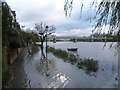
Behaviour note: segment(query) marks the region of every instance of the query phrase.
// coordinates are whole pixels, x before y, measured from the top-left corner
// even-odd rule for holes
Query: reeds
[[[48,52],[50,52],[54,54],[56,56],[64,60],[64,62],[68,62],[75,65],[80,69],[83,69],[87,71],[88,72],[97,72],[98,68],[98,62],[99,61],[88,58],[77,58],[75,55],[68,52],[64,50],[58,49],[52,48],[54,47],[49,47],[48,50]]]

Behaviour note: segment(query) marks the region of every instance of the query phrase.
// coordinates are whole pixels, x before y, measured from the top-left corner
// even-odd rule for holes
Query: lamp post
[[[45,58],[46,62],[46,72],[45,70],[46,73],[47,78],[49,75],[47,71],[48,71],[48,67],[47,54],[47,34],[49,26],[48,28],[47,24],[45,28],[46,34],[46,60]]]
[[[46,59],[47,57],[47,34],[49,26],[48,28],[47,24],[45,28],[46,30]]]

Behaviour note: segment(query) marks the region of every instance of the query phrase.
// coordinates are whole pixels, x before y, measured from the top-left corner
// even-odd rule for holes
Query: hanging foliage
[[[94,17],[90,17],[90,19],[95,19],[96,17],[97,21],[97,22],[94,28],[95,29],[91,31],[96,33],[97,31],[100,35],[103,29],[103,26],[106,26],[104,27],[109,28],[108,32],[106,33],[113,35],[117,37],[117,42],[120,42],[120,1],[115,0],[105,1],[107,0],[103,0],[98,4],[100,5],[95,5],[97,4],[97,1],[95,0],[93,0],[92,4],[89,6],[95,6],[96,9],[97,7],[98,6],[98,8],[96,12],[96,15]],[[73,1],[75,0],[70,1],[72,0],[65,0],[64,9],[66,17],[70,16],[73,8]],[[82,15],[82,11],[83,7],[84,4],[82,3],[80,7],[81,7],[80,10],[81,11],[80,16]]]

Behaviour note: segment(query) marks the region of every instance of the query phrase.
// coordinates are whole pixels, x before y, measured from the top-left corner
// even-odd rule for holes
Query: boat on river
[[[68,51],[77,51],[78,48],[68,48],[67,47]]]

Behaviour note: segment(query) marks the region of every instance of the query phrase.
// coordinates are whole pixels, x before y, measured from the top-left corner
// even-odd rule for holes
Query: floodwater
[[[28,54],[25,58],[24,65],[24,69],[27,75],[27,81],[28,87],[33,88],[117,88],[118,86],[118,57],[117,53],[115,56],[115,51],[117,51],[113,48],[109,49],[109,47],[111,43],[107,43],[106,47],[103,50],[104,43],[100,42],[91,42],[93,43],[85,42],[79,42],[75,43],[71,42],[59,42],[55,43],[49,42],[48,45],[55,48],[59,48],[67,51],[67,48],[76,47],[78,48],[78,51],[74,53],[76,54],[81,58],[93,58],[93,59],[98,61],[99,68],[97,72],[93,72],[91,73],[95,75],[90,75],[86,73],[85,72],[83,69],[80,69],[74,65],[71,64],[63,61],[61,58],[58,58],[51,53],[48,53],[47,55],[47,59],[45,58],[44,57],[42,52],[41,51],[40,47],[38,47],[38,51],[33,54],[32,55],[28,53]],[[114,42],[113,46],[115,44]]]

